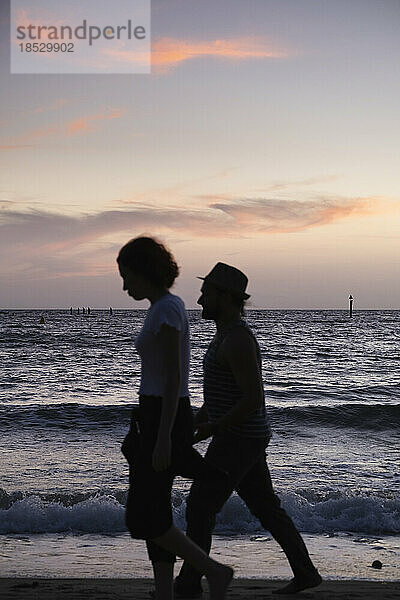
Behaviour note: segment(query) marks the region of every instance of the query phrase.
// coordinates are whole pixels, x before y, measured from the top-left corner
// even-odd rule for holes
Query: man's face
[[[202,308],[202,318],[208,320],[215,320],[219,318],[221,314],[221,309],[220,294],[216,287],[205,282],[204,282],[201,288],[201,294],[197,301],[197,302]]]

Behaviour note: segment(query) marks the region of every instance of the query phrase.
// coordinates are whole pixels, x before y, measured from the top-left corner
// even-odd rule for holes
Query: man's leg
[[[253,515],[259,519],[264,529],[269,531],[282,548],[286,555],[296,579],[303,580],[310,579],[315,576],[317,572],[311,560],[304,542],[290,517],[281,506],[279,497],[275,495],[264,451],[253,468],[245,475],[236,488],[238,494],[244,501]]]
[[[253,465],[259,455],[260,445],[256,442],[247,443],[236,436],[225,434],[214,437],[210,443],[206,456],[210,463],[228,472],[230,477],[226,480],[197,480],[193,482],[187,501],[186,517],[187,521],[187,527],[186,534],[207,553],[211,550],[212,534],[215,524],[216,516],[232,493],[238,482]],[[194,597],[197,592],[201,592],[201,575],[185,561],[176,580],[175,588],[177,592],[185,590],[192,592]]]

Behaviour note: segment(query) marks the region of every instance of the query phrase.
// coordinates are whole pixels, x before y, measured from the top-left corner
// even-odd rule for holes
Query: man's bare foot
[[[232,568],[228,566],[220,564],[212,575],[208,575],[207,578],[209,589],[210,600],[225,600],[227,590],[230,584],[234,574],[234,572]]]
[[[287,585],[282,588],[277,589],[272,591],[273,594],[286,595],[295,594],[304,590],[315,587],[321,584],[322,579],[317,571],[313,575],[307,578],[302,579],[298,578],[293,578]]]

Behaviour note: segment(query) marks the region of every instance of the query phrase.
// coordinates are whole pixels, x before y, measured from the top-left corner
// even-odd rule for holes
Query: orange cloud
[[[96,128],[92,122],[119,118],[125,113],[120,109],[115,109],[106,113],[100,113],[83,117],[72,121],[68,123],[65,127],[65,133],[69,136],[81,133],[94,131]]]
[[[328,176],[312,177],[304,179],[281,181],[276,182],[271,184],[264,188],[259,189],[253,191],[266,192],[277,191],[284,190],[291,187],[309,186],[334,181],[340,177],[337,175],[326,175]]]
[[[5,150],[14,149],[20,147],[27,147],[26,142],[36,141],[42,138],[54,136],[68,137],[76,134],[94,132],[97,128],[93,123],[102,121],[119,118],[124,114],[124,110],[117,108],[101,113],[97,113],[92,115],[88,115],[68,122],[63,125],[58,125],[35,129],[19,136],[14,136],[6,139],[7,144],[0,146],[0,149]]]
[[[37,107],[33,109],[24,111],[23,110],[21,114],[26,115],[33,114],[37,114],[50,111],[57,110],[66,104],[67,104],[67,100],[62,98],[59,98],[50,104],[42,106]]]
[[[41,138],[46,137],[53,135],[57,133],[58,128],[54,126],[50,127],[44,128],[39,128],[31,131],[15,139],[20,142],[33,141]]]
[[[211,41],[194,41],[182,40],[171,38],[162,38],[154,42],[152,46],[152,65],[157,66],[171,66],[183,61],[202,56],[207,56],[232,59],[236,60],[253,59],[278,58],[284,58],[288,56],[288,52],[274,47],[269,43],[261,38],[244,37],[235,39],[223,39]]]
[[[200,57],[209,57],[236,60],[262,59],[285,58],[289,56],[289,52],[274,46],[262,38],[256,37],[247,37],[232,39],[223,39],[208,41],[192,41],[166,37],[152,42],[151,59],[152,68],[164,73],[184,61]],[[140,63],[145,57],[140,57],[137,52],[125,50],[125,45],[117,49],[105,49],[103,53],[119,62],[127,62]]]
[[[2,145],[0,146],[0,150],[4,151],[8,150],[12,150],[17,149],[31,147],[31,145],[27,144],[23,144],[17,145],[19,144],[16,144],[12,145]]]
[[[279,199],[248,199],[220,202],[210,204],[209,208],[215,209],[224,213],[232,219],[235,226],[256,232],[269,233],[287,233],[304,230],[313,227],[329,224],[350,216],[371,214],[381,212],[382,208],[378,198],[354,198],[350,199],[336,198],[318,198],[314,200],[303,201]]]

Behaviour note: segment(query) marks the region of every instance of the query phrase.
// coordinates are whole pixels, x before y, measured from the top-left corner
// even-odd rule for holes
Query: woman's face
[[[123,280],[123,290],[127,292],[129,296],[138,301],[147,298],[147,287],[146,282],[142,276],[134,272],[126,266],[119,264],[119,270],[120,274]]]

